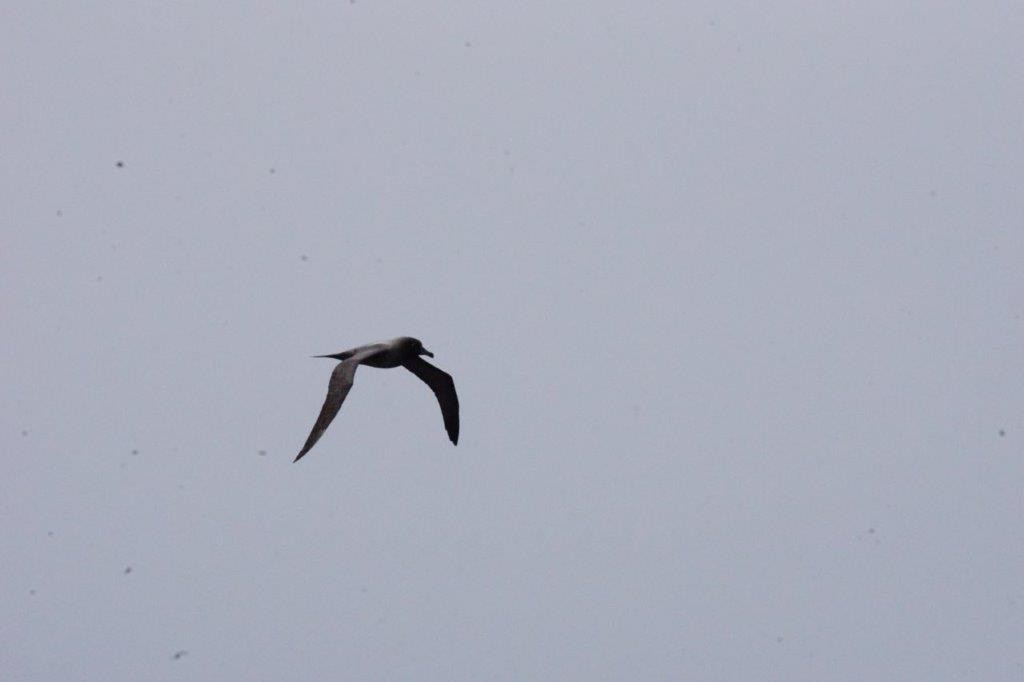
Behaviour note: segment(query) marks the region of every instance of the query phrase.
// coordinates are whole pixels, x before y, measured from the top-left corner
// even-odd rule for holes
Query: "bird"
[[[424,360],[420,356],[434,357],[433,353],[425,348],[419,339],[403,336],[386,341],[364,345],[334,354],[313,356],[319,358],[332,358],[340,361],[331,374],[326,398],[318,417],[305,443],[293,461],[296,462],[312,449],[337,414],[353,383],[355,372],[360,364],[378,368],[392,368],[403,366],[429,386],[439,402],[445,429],[453,445],[457,445],[459,433],[459,404],[453,379],[450,375]]]

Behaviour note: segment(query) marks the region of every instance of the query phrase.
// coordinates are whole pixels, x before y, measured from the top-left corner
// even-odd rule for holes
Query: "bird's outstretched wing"
[[[459,433],[459,404],[453,379],[450,375],[417,356],[403,362],[405,367],[430,387],[439,402],[446,430],[452,443],[457,445]]]
[[[318,417],[303,447],[293,462],[297,462],[315,445],[338,412],[353,383],[355,371],[360,363],[383,350],[379,345],[359,350],[351,356],[338,364],[332,373],[329,383],[327,395]]]

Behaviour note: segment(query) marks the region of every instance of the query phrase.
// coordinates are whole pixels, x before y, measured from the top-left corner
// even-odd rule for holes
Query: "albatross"
[[[330,358],[341,361],[331,373],[327,396],[316,421],[303,447],[293,461],[297,462],[314,446],[337,414],[353,383],[355,371],[360,364],[378,368],[405,367],[430,387],[439,402],[445,428],[452,443],[457,445],[459,430],[459,404],[452,376],[424,360],[420,356],[434,357],[433,353],[424,348],[420,340],[410,337],[398,337],[388,341],[370,344],[333,354],[313,357]]]

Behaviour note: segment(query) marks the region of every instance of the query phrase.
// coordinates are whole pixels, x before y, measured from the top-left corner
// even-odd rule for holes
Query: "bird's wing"
[[[403,363],[405,367],[430,387],[439,402],[446,430],[452,443],[457,445],[459,432],[459,403],[452,377],[443,371],[422,359],[417,355]]]
[[[353,383],[355,371],[361,362],[384,350],[382,346],[372,346],[359,350],[351,356],[338,364],[332,373],[329,383],[327,395],[318,417],[303,447],[293,462],[297,462],[315,445],[338,412]]]

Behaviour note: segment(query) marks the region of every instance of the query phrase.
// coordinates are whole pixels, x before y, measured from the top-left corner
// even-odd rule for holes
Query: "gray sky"
[[[0,672],[5,680],[387,679],[1018,680],[1024,673],[1024,418],[1024,192],[1024,12],[1019,3],[560,2],[50,3],[7,1],[0,19],[0,290],[4,329],[0,367]],[[408,372],[363,369],[339,417],[307,458],[292,466],[324,397],[331,362],[307,357],[401,334],[419,336],[455,378],[463,407],[460,446],[448,443],[433,395]]]

